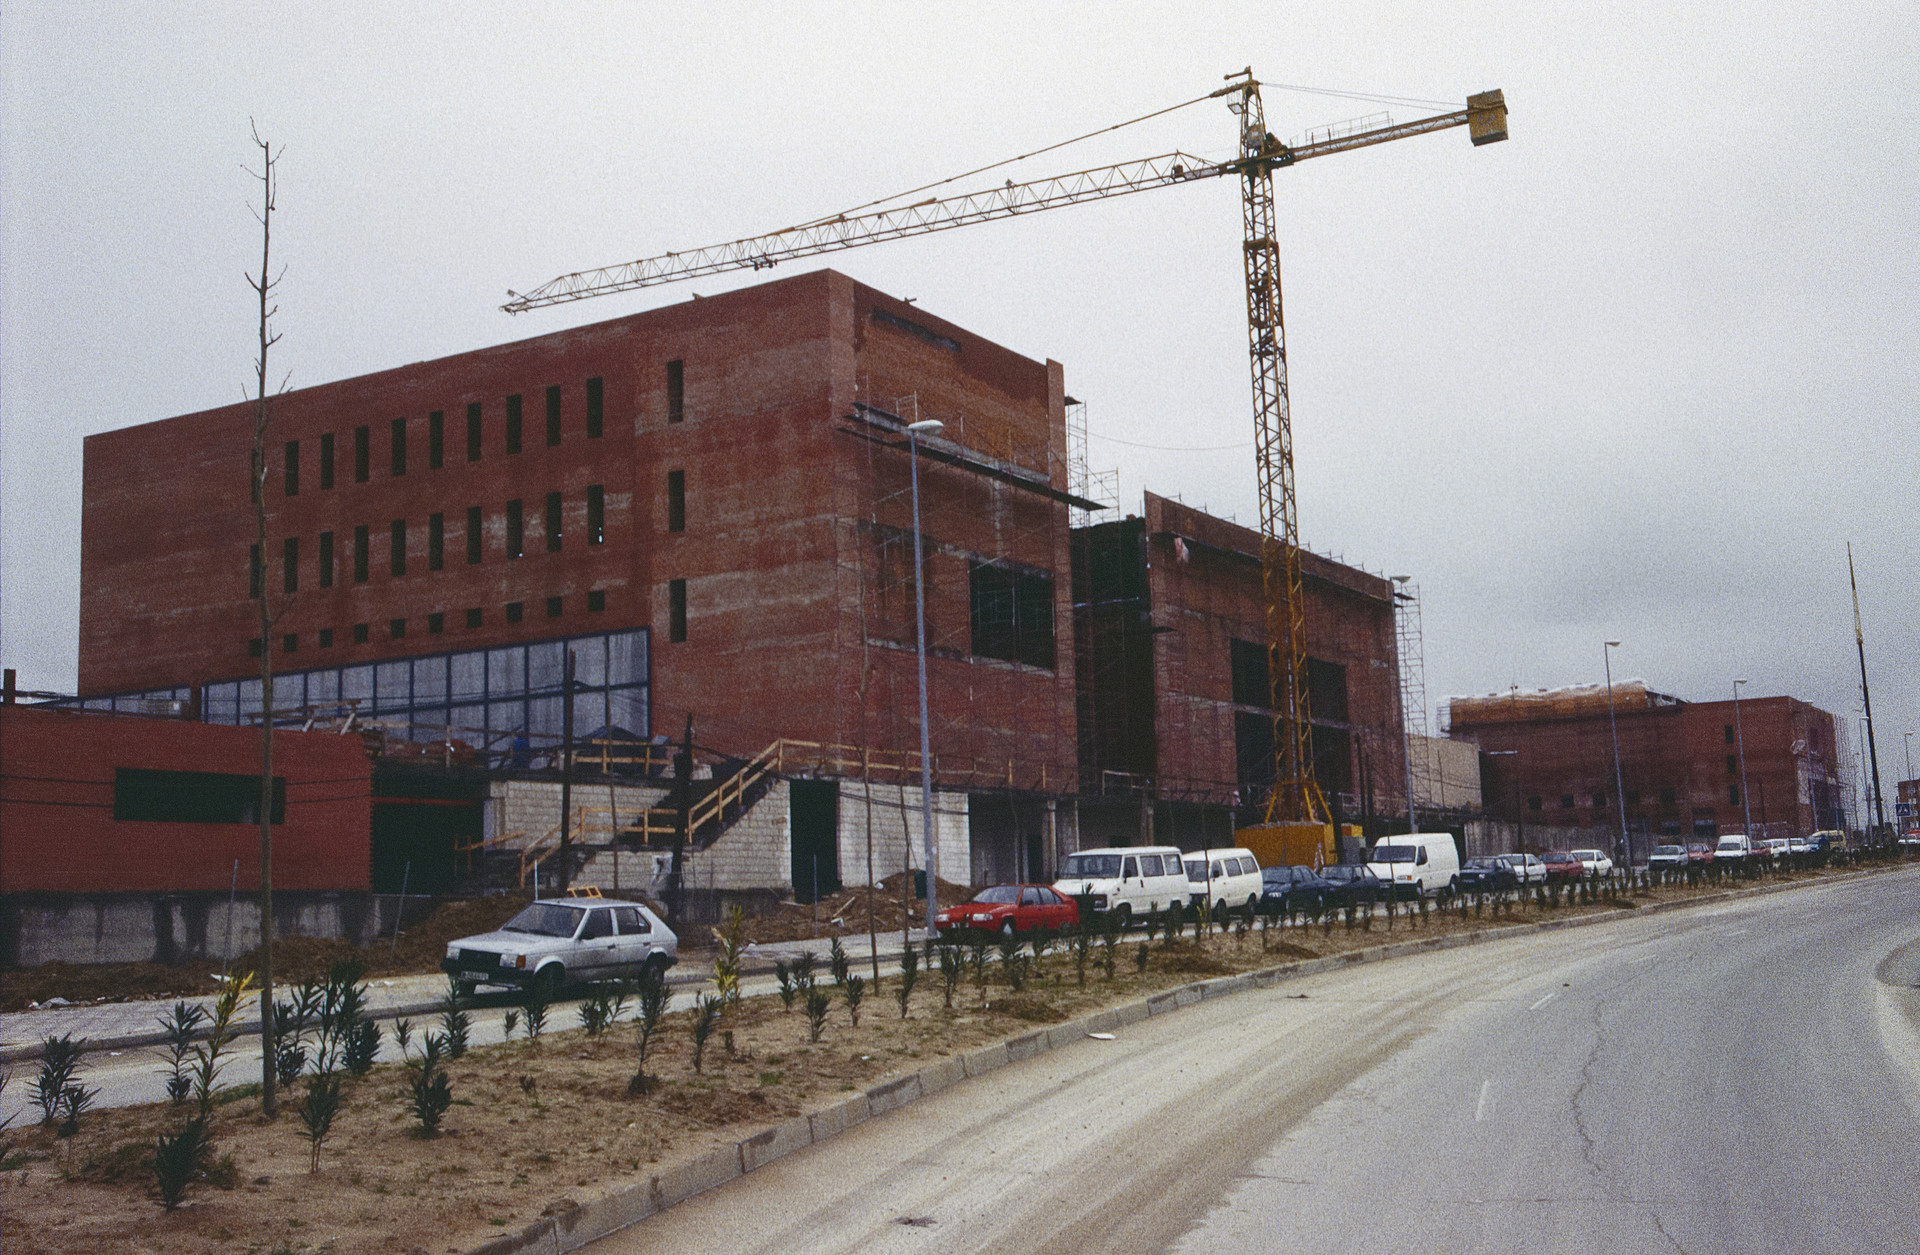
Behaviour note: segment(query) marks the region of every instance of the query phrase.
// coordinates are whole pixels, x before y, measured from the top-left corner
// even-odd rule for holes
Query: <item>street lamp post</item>
[[[1405,766],[1405,782],[1408,811],[1408,833],[1417,831],[1413,785],[1413,777],[1410,746],[1410,712],[1405,709],[1405,700],[1407,693],[1406,673],[1407,659],[1399,658],[1400,685],[1402,700],[1402,721],[1403,759]],[[1389,578],[1401,587],[1395,591],[1396,605],[1396,615],[1402,612],[1399,603],[1412,601],[1412,595],[1405,590],[1412,577],[1408,575],[1396,575]],[[1403,642],[1406,638],[1406,634],[1402,631],[1399,636]]]
[[[1741,678],[1732,681],[1736,718],[1736,738],[1739,757],[1741,784],[1741,798],[1746,835],[1750,845],[1753,839],[1751,813],[1744,749],[1743,728],[1741,722],[1739,686],[1749,683],[1747,679]]]
[[[907,424],[912,492],[916,618],[920,751],[924,846],[923,859],[927,880],[925,925],[930,937],[937,929],[937,845],[934,837],[931,792],[929,715],[926,642],[923,536],[921,524],[918,464],[918,440],[920,436],[937,434],[945,425],[939,420],[929,419]]]
[[[1604,641],[1603,646],[1603,664],[1605,669],[1610,725],[1616,781],[1616,806],[1620,819],[1620,850],[1623,862],[1630,868],[1632,863],[1632,851],[1627,833],[1624,790],[1613,696],[1611,688],[1610,663],[1610,649],[1621,645],[1619,641]]]

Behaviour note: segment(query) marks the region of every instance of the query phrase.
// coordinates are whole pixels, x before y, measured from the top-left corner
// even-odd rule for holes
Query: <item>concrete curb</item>
[[[1187,984],[966,1053],[880,1085],[835,1106],[764,1129],[732,1145],[582,1204],[562,1202],[547,1216],[512,1235],[503,1235],[471,1250],[466,1255],[563,1255],[810,1145],[823,1144],[856,1125],[1002,1067],[1071,1045],[1096,1032],[1105,1032],[1200,1003],[1347,966],[1617,920],[1627,912],[1616,910],[1441,936],[1419,938]],[[1841,877],[1732,890],[1701,898],[1642,906],[1633,913],[1659,913],[1761,894],[1836,883],[1865,872]]]

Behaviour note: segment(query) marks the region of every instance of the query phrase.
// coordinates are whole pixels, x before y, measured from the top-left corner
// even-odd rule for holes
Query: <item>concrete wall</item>
[[[227,893],[181,894],[10,894],[0,905],[0,964],[30,966],[56,961],[80,964],[203,961],[214,963],[257,947],[260,937],[258,899],[241,894],[230,908]],[[390,933],[400,901],[398,894],[275,892],[276,935],[340,939],[365,946]]]

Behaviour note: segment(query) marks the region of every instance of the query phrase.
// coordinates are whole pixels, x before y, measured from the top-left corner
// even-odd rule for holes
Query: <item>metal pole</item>
[[[937,433],[945,425],[937,420],[926,420],[907,425],[909,447],[914,547],[914,577],[916,608],[916,654],[917,658],[920,740],[920,768],[922,795],[924,855],[927,880],[925,925],[930,936],[936,929],[937,903],[937,847],[934,834],[931,789],[928,684],[927,674],[923,536],[921,522],[917,445],[918,435]]]
[[[237,879],[239,867],[239,860],[235,859],[233,868],[230,892],[229,910],[227,914],[221,980],[223,987],[227,977],[231,951],[233,916],[237,900]]]
[[[410,882],[411,860],[407,860],[403,873],[403,883],[399,902],[397,906],[395,920],[390,948],[390,963],[397,955],[397,940],[401,924],[407,892]]]
[[[1413,786],[1413,777],[1410,746],[1410,714],[1404,705],[1407,692],[1406,669],[1406,659],[1398,657],[1401,701],[1401,715],[1406,794],[1408,809],[1408,833],[1417,831]],[[1413,596],[1404,590],[1412,576],[1392,576],[1393,581],[1402,587],[1395,592],[1397,616],[1401,611],[1400,602],[1410,602]],[[1405,632],[1395,634],[1404,639]]]
[[[1616,804],[1620,818],[1620,825],[1622,861],[1630,868],[1632,861],[1632,851],[1627,832],[1625,801],[1614,701],[1611,688],[1610,665],[1610,649],[1620,645],[1620,641],[1605,641],[1603,645],[1603,662],[1605,667],[1610,727],[1616,780]]]
[[[1736,718],[1736,737],[1741,779],[1741,797],[1746,835],[1751,846],[1752,840],[1752,821],[1745,760],[1743,730],[1741,719],[1739,687],[1749,681],[1745,679],[1736,679],[1732,681]]]
[[[572,737],[574,698],[575,656],[573,649],[566,652],[563,675],[563,735],[561,757],[561,823],[559,847],[559,894],[565,897],[570,887],[572,850],[571,829]]]
[[[1879,773],[1870,694],[1864,657],[1864,642],[1850,542],[1848,548],[1849,574],[1853,603],[1866,729],[1868,757],[1872,772],[1870,797],[1875,809],[1876,829],[1885,839],[1887,824]]]

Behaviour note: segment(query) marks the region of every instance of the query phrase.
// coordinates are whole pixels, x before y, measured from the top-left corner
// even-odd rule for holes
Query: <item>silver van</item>
[[[1185,907],[1190,892],[1182,852],[1176,847],[1147,847],[1092,848],[1063,857],[1054,890],[1068,897],[1091,897],[1093,910],[1115,916],[1123,927],[1175,905]]]

